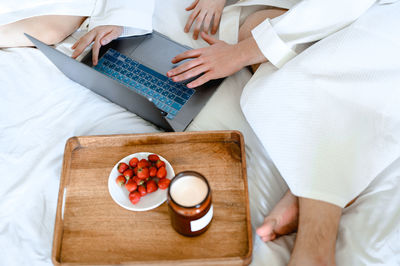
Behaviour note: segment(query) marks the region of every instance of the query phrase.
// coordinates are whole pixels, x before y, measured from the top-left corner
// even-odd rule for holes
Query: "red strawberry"
[[[157,162],[159,160],[159,156],[155,154],[152,154],[148,156],[148,160],[151,162]]]
[[[134,174],[137,175],[138,167],[136,167],[132,170],[134,170]]]
[[[164,162],[160,160],[159,159],[156,163],[156,167],[159,168],[163,166],[165,167],[165,162]]]
[[[161,179],[165,178],[167,174],[166,168],[163,166],[159,168],[157,172],[156,176]]]
[[[127,169],[127,170],[123,172],[123,174],[127,180],[128,180],[134,176],[133,170],[131,169]]]
[[[153,166],[149,168],[149,176],[151,177],[155,177],[157,173],[157,168]]]
[[[146,166],[146,168],[139,168],[137,174],[138,178],[143,180],[144,179],[148,178],[149,176],[149,170]]]
[[[133,179],[139,187],[141,185],[145,182],[144,181],[140,179],[136,176],[134,176]]]
[[[122,175],[118,176],[116,179],[116,183],[121,186],[124,184],[125,184],[126,180],[126,178]]]
[[[141,196],[145,196],[147,193],[146,187],[144,186],[140,186],[139,185],[138,190]]]
[[[119,173],[122,173],[130,167],[125,163],[124,164],[123,162],[119,164],[117,168]]]
[[[134,191],[129,194],[129,198],[132,204],[135,204],[139,202],[141,197],[140,193],[138,191]]]
[[[157,190],[158,188],[156,182],[153,180],[151,180],[146,183],[147,189],[147,193],[151,193]]]
[[[160,179],[158,183],[158,186],[159,188],[165,190],[163,189],[167,189],[170,183],[170,180],[166,178],[162,178],[164,179]]]
[[[125,185],[126,189],[130,192],[135,191],[137,189],[137,185],[135,181],[133,179],[129,179],[126,183]]]
[[[135,157],[133,158],[129,161],[129,165],[133,168],[136,167],[139,161],[138,158]]]
[[[142,168],[149,167],[150,165],[150,163],[145,159],[141,159],[138,164],[138,166],[137,164],[138,168]]]

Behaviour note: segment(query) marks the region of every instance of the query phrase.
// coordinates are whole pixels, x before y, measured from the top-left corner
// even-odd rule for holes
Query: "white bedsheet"
[[[0,247],[0,265],[51,265],[51,249],[60,173],[65,142],[71,136],[84,135],[153,132],[158,131],[154,126],[64,77],[38,50],[27,48],[15,49],[0,50]],[[396,162],[371,184],[354,205],[344,211],[339,233],[337,248],[337,257],[338,265],[400,265],[400,226],[400,213],[397,208],[400,204],[400,160]],[[245,120],[240,109],[239,101],[244,84],[249,80],[250,75],[245,69],[225,80],[225,81],[203,110],[191,125],[189,130],[240,129],[245,135],[252,223],[254,227],[261,224],[264,216],[275,204],[286,190],[286,186],[273,164]],[[168,1],[158,0],[156,5],[155,28],[173,39],[194,47],[200,47],[204,42],[195,42],[182,30],[187,15],[183,10],[192,0],[174,0]],[[255,235],[252,265],[285,265],[288,261],[294,238],[293,234],[265,244]]]

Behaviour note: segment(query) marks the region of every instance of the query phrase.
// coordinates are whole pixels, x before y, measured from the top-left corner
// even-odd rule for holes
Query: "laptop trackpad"
[[[164,37],[153,33],[146,38],[133,52],[130,56],[134,59],[138,61],[164,75],[168,71],[173,68],[178,66],[171,63],[172,58],[181,53],[189,49]]]

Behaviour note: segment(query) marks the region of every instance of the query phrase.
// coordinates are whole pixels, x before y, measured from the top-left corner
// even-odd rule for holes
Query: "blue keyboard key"
[[[185,93],[184,92],[181,96],[183,99],[188,100],[190,97],[191,96]]]
[[[175,97],[174,101],[175,101],[180,104],[182,105],[185,104],[186,101],[183,99],[177,96],[178,97]]]
[[[140,69],[151,74],[152,75],[163,81],[165,81],[169,79],[166,76],[162,75],[159,73],[141,64],[137,67]]]
[[[177,96],[174,95],[176,94],[170,93],[167,97],[172,100],[173,99]]]
[[[175,102],[174,102],[171,107],[172,107],[177,110],[180,110],[182,107],[183,106],[179,104]]]

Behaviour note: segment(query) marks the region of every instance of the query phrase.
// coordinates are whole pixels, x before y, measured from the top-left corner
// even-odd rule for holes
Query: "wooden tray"
[[[74,137],[68,140],[65,150],[58,202],[53,243],[52,260],[55,265],[74,265],[91,264],[102,265],[117,264],[150,265],[246,265],[251,262],[252,250],[252,240],[250,220],[245,157],[243,137],[239,131],[209,131],[203,132],[144,134],[124,135]],[[186,170],[196,170],[208,178],[213,194],[214,218],[207,232],[197,237],[185,237],[175,232],[171,226],[166,203],[150,211],[142,212],[129,211],[116,204],[109,194],[107,185],[109,174],[114,164],[127,155],[142,151],[153,152],[161,155],[170,162],[176,173]]]

